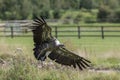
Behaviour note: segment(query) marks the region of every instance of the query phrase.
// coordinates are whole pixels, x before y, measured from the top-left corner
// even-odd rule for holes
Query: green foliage
[[[116,22],[120,23],[120,9],[118,10],[116,10],[115,13]]]
[[[64,13],[64,15],[62,15],[62,18],[64,20],[64,19],[67,19],[67,20],[73,20],[73,22],[68,22],[67,21],[63,23],[69,23],[70,24],[70,23],[77,23],[78,25],[79,23],[92,23],[92,22],[96,22],[96,17],[97,15],[95,15],[97,13],[93,11],[90,12],[85,9],[83,9],[79,11],[68,11]],[[94,14],[94,15],[93,15]]]
[[[113,10],[110,8],[108,7],[110,6],[101,5],[99,9],[99,11],[97,15],[98,22],[110,22],[119,23],[120,21],[120,10],[119,9],[115,10],[117,9]]]
[[[100,5],[104,5],[109,7],[110,9],[114,10],[119,9],[120,5],[118,4],[120,4],[120,0],[0,0],[0,19],[3,20],[7,20],[24,19],[30,19],[34,18],[34,15],[41,16],[45,16],[47,18],[55,18],[57,19],[62,17],[62,14],[63,16],[65,11],[65,13],[70,10],[72,11],[70,12],[79,11],[83,11],[83,9],[87,10],[89,13],[90,14],[93,9],[98,9]],[[110,17],[118,17],[118,14],[120,13],[113,13],[116,11],[111,11],[114,12],[107,17],[109,18],[103,21],[115,22],[119,22],[119,19],[115,20],[112,18]],[[84,21],[82,22],[94,22],[96,21],[95,19],[92,18],[94,17],[93,13],[91,17],[90,16],[84,19],[80,19]],[[99,13],[101,13],[100,15],[108,14],[109,13],[105,13],[103,12],[108,12],[108,9],[105,8],[106,11],[102,12]],[[61,14],[61,9],[64,12],[62,13]],[[79,17],[82,15],[80,14],[78,17]],[[68,19],[70,17],[69,15]],[[89,19],[92,19],[92,21]],[[76,14],[71,14],[74,15]],[[105,17],[107,16],[102,16]],[[52,10],[52,14],[51,12]]]
[[[99,9],[99,11],[97,15],[97,18],[99,22],[106,22],[107,20],[108,15],[110,14],[110,10],[108,6],[102,5],[101,5]]]
[[[103,3],[104,1],[104,5],[106,5],[110,7],[111,9],[115,9],[119,8],[119,3],[120,5],[119,1],[120,2],[119,0],[104,0]]]
[[[39,15],[44,17],[45,18],[49,18],[50,17],[49,12],[48,10],[44,9],[43,8],[43,12],[42,10]]]
[[[3,13],[1,14],[0,14],[0,18],[4,19],[4,20],[8,19],[6,20],[13,19],[11,20],[20,19],[24,19],[28,18],[31,13],[31,5],[30,7],[31,3],[27,0],[20,0],[22,1],[16,0],[8,0],[10,1],[1,0],[0,5],[1,5],[0,9],[0,13]]]
[[[61,17],[61,13],[59,9],[58,11],[57,9],[53,11],[53,18],[57,19]]]
[[[80,0],[80,8],[84,8],[90,10],[93,8],[93,0]]]

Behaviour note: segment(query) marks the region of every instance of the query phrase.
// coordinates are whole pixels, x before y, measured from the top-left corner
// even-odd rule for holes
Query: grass
[[[1,62],[3,61],[0,61],[0,80],[118,80],[120,79],[119,75],[120,75],[119,71],[115,71],[106,73],[107,72],[101,72],[91,71],[87,70],[81,71],[74,69],[66,67],[67,68],[62,67],[59,65],[54,63],[57,68],[55,68],[51,66],[47,66],[43,68],[39,68],[39,64],[38,63],[35,59],[33,55],[33,50],[32,52],[33,46],[33,42],[31,37],[27,38],[19,37],[15,37],[17,38],[0,38],[0,59],[4,60],[5,61],[3,65]],[[100,38],[80,38],[82,39],[74,38],[59,38],[59,40],[65,44],[67,48],[77,53],[78,54],[91,60],[95,68],[108,69],[114,70],[115,69],[120,69],[120,56],[119,51],[120,53],[120,38],[105,38],[104,40]],[[52,62],[48,60],[47,60],[47,62]]]
[[[34,48],[32,37],[17,37],[13,38],[5,37],[1,37],[0,40],[0,80],[120,80],[120,76],[119,78],[120,72],[119,73],[120,67],[120,43],[120,38],[106,37],[104,38],[106,39],[101,39],[101,37],[90,37],[92,38],[86,37],[81,37],[81,39],[75,38],[76,37],[70,38],[72,37],[64,38],[57,38],[64,44],[65,44],[68,49],[74,52],[79,55],[84,57],[88,59],[92,62],[94,68],[96,69],[100,69],[104,70],[100,72],[89,70],[79,71],[79,70],[61,66],[48,59],[45,61],[48,63],[53,62],[53,64],[54,65],[47,65],[43,67],[45,68],[39,68],[41,67],[39,62],[34,58],[33,53],[33,46]],[[101,35],[101,31],[100,34],[98,31],[97,33],[93,32],[81,32],[82,35],[86,34],[93,35],[91,34]],[[72,28],[66,27],[64,28],[62,27],[58,29],[61,30],[77,30],[77,28]],[[106,35],[112,34],[117,35],[115,34],[120,34],[118,32],[114,33],[109,32],[105,32]],[[65,35],[72,34],[70,35],[79,34],[76,32],[72,33],[68,32],[64,34]],[[84,27],[86,28],[80,28],[83,30],[91,30],[93,29],[89,27]],[[92,30],[100,30],[100,29],[101,28],[97,27]],[[114,30],[119,30],[116,28],[108,28],[111,30],[116,29]],[[103,71],[106,70],[113,70],[109,72],[107,72]],[[63,35],[63,33],[61,32],[57,33],[60,35]],[[114,24],[106,24],[106,26],[109,26]],[[89,24],[89,26],[94,26],[91,24]],[[116,24],[117,27],[120,24]],[[30,33],[26,34],[28,35],[32,34]],[[100,26],[102,25],[97,25]]]

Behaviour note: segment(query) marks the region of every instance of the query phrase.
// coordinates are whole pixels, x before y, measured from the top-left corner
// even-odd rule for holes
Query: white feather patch
[[[61,44],[56,38],[55,43],[57,46]]]

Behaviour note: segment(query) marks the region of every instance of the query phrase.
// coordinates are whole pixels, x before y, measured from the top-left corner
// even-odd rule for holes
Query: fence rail
[[[84,26],[86,27],[82,26],[64,26],[66,27],[62,26],[52,26],[52,31],[53,29],[52,33],[56,38],[61,37],[78,37],[79,39],[83,37],[101,37],[103,39],[106,37],[120,37],[120,28],[119,26],[115,27],[117,26],[113,27],[115,26],[109,27],[101,26],[97,27],[93,26],[94,27],[90,26]],[[0,37],[12,37],[10,38],[19,37],[32,37],[32,31],[28,28],[23,29],[19,30],[13,29],[16,27],[11,27],[13,26],[9,27],[0,28]],[[7,29],[8,28],[10,29]]]

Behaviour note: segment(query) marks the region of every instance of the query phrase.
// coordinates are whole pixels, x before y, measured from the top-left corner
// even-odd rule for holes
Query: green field
[[[120,79],[119,75],[120,75],[119,69],[120,70],[120,47],[120,38],[105,38],[104,40],[100,38],[80,38],[82,39],[74,38],[59,38],[60,41],[65,44],[67,48],[88,59],[92,62],[93,68],[103,70],[103,72],[99,72],[90,70],[90,69],[82,71],[81,71],[67,67],[61,66],[55,63],[54,62],[54,66],[52,65],[45,66],[44,68],[39,68],[39,66],[38,62],[34,59],[32,48],[33,50],[33,44],[32,37],[27,38],[19,37],[11,38],[7,38],[1,37],[3,38],[0,38],[0,61],[0,80],[118,80]],[[46,62],[53,62],[50,60],[48,58]],[[55,69],[54,67],[55,65]]]
[[[70,32],[73,31],[77,31],[77,27],[71,27],[74,26],[78,26],[76,25],[71,25],[68,27],[62,25],[63,27],[58,26],[58,31],[71,31],[69,32],[59,32],[58,35],[76,35],[76,37],[58,37],[61,43],[65,44],[66,47],[70,50],[81,56],[82,56],[88,59],[92,62],[92,67],[89,69],[82,71],[68,67],[62,66],[48,59],[46,61],[44,67],[41,68],[41,64],[34,58],[33,51],[34,45],[32,38],[33,37],[16,37],[12,38],[8,37],[0,37],[0,80],[120,80],[120,76],[119,78],[120,72],[120,38],[118,37],[105,37],[105,39],[102,39],[101,37],[101,29],[102,23],[101,25],[94,24],[84,25],[80,24],[85,27],[81,27],[81,30],[89,30],[93,31],[95,30],[99,30],[99,32],[82,32],[79,34],[84,35],[100,35],[99,37],[82,37],[82,35],[80,39],[77,38],[78,32]],[[119,25],[120,24],[115,24],[117,25],[111,24],[104,24],[105,27],[104,30],[120,30]],[[105,35],[119,35],[120,33],[120,32],[104,32]],[[23,35],[32,35],[31,31],[30,33],[23,33]],[[5,33],[0,33],[0,35],[3,35]],[[114,25],[116,27],[115,28],[111,27]],[[53,26],[53,31],[55,31],[55,29]],[[55,35],[55,32],[53,32],[53,35]],[[99,27],[94,27],[97,25]]]

